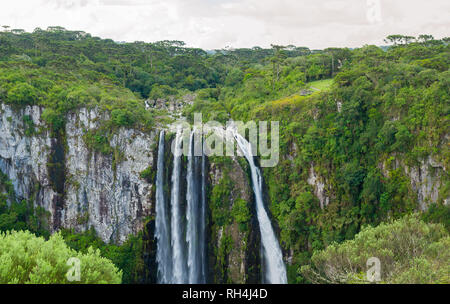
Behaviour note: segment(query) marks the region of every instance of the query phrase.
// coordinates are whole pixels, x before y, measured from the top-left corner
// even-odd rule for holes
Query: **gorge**
[[[447,257],[435,252],[447,252],[450,211],[449,146],[449,39],[423,35],[414,39],[397,35],[386,37],[392,44],[386,47],[369,45],[358,48],[332,48],[316,50],[295,46],[207,51],[188,47],[177,41],[121,43],[59,28],[31,32],[0,32],[0,237],[3,243],[25,241],[34,236],[36,243],[52,243],[67,247],[59,257],[74,251],[86,255],[93,261],[109,260],[107,282],[140,283],[294,283],[361,282],[367,258],[376,256],[393,269],[382,282],[448,282]],[[212,129],[231,121],[249,123],[269,131],[258,147],[249,145],[251,135],[231,133],[225,150],[237,148],[239,154],[231,156],[210,155],[207,134],[196,127],[196,116]],[[176,121],[196,128],[188,131],[169,128]],[[9,268],[1,268],[7,279],[0,282],[16,282]],[[265,166],[269,158],[277,163],[274,167]],[[403,242],[415,244],[408,252]],[[17,263],[10,263],[11,269],[19,269]],[[22,282],[32,282],[25,275]],[[12,231],[22,232],[4,236]]]

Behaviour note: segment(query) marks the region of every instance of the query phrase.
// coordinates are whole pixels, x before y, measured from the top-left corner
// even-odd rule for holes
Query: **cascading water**
[[[155,235],[157,239],[157,249],[156,258],[158,266],[158,271],[157,276],[158,282],[164,284],[169,283],[172,274],[171,267],[172,269],[170,238],[169,221],[164,190],[164,131],[161,131],[159,141],[157,167],[156,190],[156,207],[155,230]]]
[[[186,239],[184,239],[184,222],[181,213],[180,189],[181,177],[181,162],[183,134],[181,129],[177,129],[173,148],[174,158],[172,175],[171,208],[171,224],[169,233],[169,218],[165,201],[163,188],[164,148],[164,132],[161,132],[158,153],[156,192],[157,201],[156,206],[156,235],[158,243],[157,251],[158,273],[158,282],[163,283],[189,283],[194,284],[205,283],[207,274],[206,239],[206,160],[203,149],[201,157],[195,155],[194,151],[195,145],[195,131],[191,133],[189,140],[189,148],[187,170],[187,190],[186,197],[187,201],[186,216]],[[263,254],[264,259],[265,283],[287,284],[286,269],[282,257],[282,253],[267,213],[264,207],[262,193],[262,177],[259,169],[254,162],[250,143],[235,130],[233,136],[250,165],[253,190],[255,195],[257,216],[260,228]],[[187,244],[187,253],[184,251]]]
[[[201,279],[200,283],[206,283],[207,275],[207,268],[206,235],[206,157],[203,148],[203,144],[202,146],[201,169],[201,206],[200,223],[199,242],[200,246],[201,266],[202,267],[201,272]]]
[[[205,256],[204,250],[205,248],[204,244],[205,240],[204,235],[205,218],[204,193],[205,187],[203,183],[204,168],[200,160],[203,162],[203,157],[196,156],[194,152],[196,142],[195,137],[195,131],[193,131],[190,136],[187,170],[187,213],[186,211],[187,226],[186,241],[188,245],[188,254],[187,261],[189,276],[189,283],[194,284],[205,283],[205,272],[203,268]],[[202,175],[200,178],[199,165],[201,164]]]
[[[198,219],[198,214],[196,211],[198,210],[197,191],[197,184],[195,178],[195,168],[196,158],[194,154],[194,140],[195,134],[193,131],[190,136],[189,145],[189,149],[187,171],[187,210],[186,214],[187,226],[186,240],[188,245],[188,259],[189,283],[198,283],[199,275],[199,259],[197,250],[198,244],[198,227],[197,223]]]
[[[158,154],[156,189],[156,226],[155,233],[157,241],[158,282],[179,284],[188,283],[195,284],[206,283],[207,264],[206,259],[206,179],[205,173],[206,161],[203,151],[201,157],[194,154],[195,140],[195,132],[191,133],[189,140],[189,149],[186,181],[187,185],[186,198],[187,202],[186,215],[186,222],[182,214],[180,186],[181,186],[182,152],[183,134],[182,130],[178,128],[173,145],[173,152],[174,156],[172,176],[171,178],[172,188],[170,202],[171,216],[169,221],[168,209],[164,193],[164,132],[161,130]]]
[[[182,133],[181,129],[177,129],[173,150],[174,154],[174,159],[172,177],[171,208],[172,212],[171,223],[171,233],[172,255],[172,278],[171,283],[178,284],[187,283],[187,268],[184,248],[185,246],[183,238],[183,230],[180,206],[180,190],[181,168],[181,159],[182,151],[181,147],[182,143]]]
[[[263,249],[265,277],[266,283],[275,284],[286,284],[287,282],[286,269],[283,261],[281,249],[274,232],[269,218],[263,204],[262,187],[262,179],[260,171],[256,166],[254,162],[250,143],[236,131],[232,133],[238,145],[250,165],[253,188],[255,195],[257,216],[259,224]]]

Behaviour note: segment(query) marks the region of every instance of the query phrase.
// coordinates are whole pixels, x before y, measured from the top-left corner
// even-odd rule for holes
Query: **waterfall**
[[[283,261],[281,249],[279,245],[263,203],[262,188],[262,177],[259,168],[255,165],[250,143],[235,130],[234,136],[237,143],[247,160],[250,166],[252,183],[256,201],[256,205],[257,217],[259,224],[263,249],[265,277],[265,283],[278,284],[286,284],[287,282],[286,269]]]
[[[171,257],[170,237],[169,226],[169,221],[164,190],[164,131],[161,131],[159,141],[157,167],[156,190],[156,207],[155,230],[155,235],[157,239],[157,250],[156,257],[158,268],[157,278],[159,283],[165,284],[170,282],[172,264]]]
[[[186,240],[188,245],[188,259],[189,283],[198,283],[199,275],[198,254],[197,250],[198,242],[198,233],[197,228],[198,214],[196,211],[198,210],[197,199],[197,190],[195,176],[195,165],[196,159],[194,153],[194,140],[195,134],[193,131],[190,136],[189,145],[189,149],[187,171],[187,210],[186,214],[187,226]]]
[[[203,148],[203,144],[202,146],[201,169],[201,202],[200,225],[199,239],[200,247],[201,271],[201,279],[200,283],[206,283],[207,275],[207,262],[206,241],[206,157]]]
[[[195,130],[190,134],[186,182],[187,186],[186,193],[186,221],[183,220],[180,197],[181,171],[183,134],[181,129],[177,129],[173,147],[174,157],[171,181],[172,185],[170,204],[171,210],[170,230],[168,210],[164,194],[164,132],[161,131],[159,144],[158,155],[156,189],[156,227],[155,232],[157,241],[158,282],[179,284],[188,283],[195,284],[206,283],[207,271],[206,240],[206,157],[203,150],[201,156],[195,156]],[[243,137],[235,131],[233,136],[250,165],[253,190],[255,195],[257,217],[260,229],[263,255],[264,277],[265,283],[287,284],[286,269],[282,257],[282,253],[263,203],[261,172],[254,162],[250,143]]]
[[[180,206],[180,190],[181,168],[181,159],[182,151],[181,147],[182,143],[182,132],[179,128],[176,133],[174,148],[174,159],[172,177],[171,206],[172,213],[171,222],[172,264],[172,278],[171,283],[178,284],[187,283],[187,270],[184,249],[185,246],[183,238],[183,230]]]
[[[186,240],[188,247],[188,255],[187,260],[189,280],[191,284],[205,283],[205,272],[203,268],[205,256],[204,251],[205,247],[204,244],[205,240],[204,235],[205,207],[204,190],[205,186],[203,182],[204,171],[203,162],[204,158],[195,155],[196,134],[195,136],[195,130],[190,134],[187,173],[187,208],[186,215],[187,225]],[[203,165],[201,169],[199,167],[199,165]],[[202,171],[202,175],[200,175],[200,169]]]
[[[186,211],[186,222],[182,213],[180,188],[181,184],[182,152],[183,134],[182,130],[178,128],[173,144],[174,160],[171,180],[172,186],[170,202],[171,212],[170,225],[164,190],[164,131],[161,130],[158,154],[156,189],[156,227],[155,232],[157,243],[158,283],[184,284],[189,283],[193,284],[206,283],[207,266],[206,259],[206,181],[206,157],[202,151],[201,157],[195,155],[195,131],[191,133],[189,140],[189,147],[186,182],[187,186],[186,197],[187,204]]]

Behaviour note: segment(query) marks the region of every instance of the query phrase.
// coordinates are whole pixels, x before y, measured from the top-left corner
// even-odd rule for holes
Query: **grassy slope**
[[[325,80],[321,80],[310,82],[308,84],[311,88],[312,89],[316,91],[320,91],[328,89],[331,85],[333,81],[333,79],[323,79]]]

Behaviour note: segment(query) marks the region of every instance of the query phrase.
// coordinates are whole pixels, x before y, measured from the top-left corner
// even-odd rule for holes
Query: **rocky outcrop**
[[[143,217],[150,215],[153,202],[152,193],[154,186],[140,177],[140,172],[155,164],[155,155],[156,131],[147,134],[131,129],[122,128],[114,135],[109,145],[116,151],[113,161],[113,156],[90,151],[83,142],[83,133],[87,130],[97,127],[97,121],[105,119],[95,110],[83,109],[68,116],[66,127],[67,146],[66,161],[66,172],[69,181],[66,186],[66,194],[64,218],[65,226],[81,231],[90,227],[94,228],[104,241],[116,241],[120,243],[124,241],[128,235],[135,234],[143,228]]]
[[[441,178],[446,172],[445,167],[432,159],[430,156],[426,159],[421,161],[420,167],[411,167],[404,166],[405,174],[410,178],[412,189],[417,193],[417,197],[421,210],[426,210],[430,203],[437,203],[439,196],[439,191],[442,185]],[[445,204],[449,204],[450,198],[448,197],[443,199]]]
[[[145,101],[145,105],[147,109],[154,108],[161,110],[167,110],[170,115],[177,116],[179,117],[184,107],[188,105],[192,105],[196,96],[195,94],[187,94],[182,97],[178,98],[175,96],[170,96],[166,98],[149,99]]]
[[[421,210],[426,210],[430,204],[438,202],[441,188],[443,185],[442,181],[444,176],[448,176],[447,170],[444,165],[435,160],[430,156],[427,158],[421,160],[419,166],[409,166],[403,162],[400,158],[394,155],[394,159],[390,161],[390,165],[385,162],[381,163],[379,166],[384,176],[389,176],[389,169],[395,169],[400,168],[410,181],[411,188],[415,193]],[[449,197],[442,198],[444,204],[448,204],[450,201]]]
[[[52,144],[55,140],[50,137],[50,132],[42,128],[45,126],[41,119],[42,112],[42,108],[35,106],[31,106],[18,110],[14,110],[9,106],[1,104],[0,123],[0,170],[7,175],[13,184],[16,195],[22,199],[33,199],[36,205],[41,207],[50,212],[50,219],[53,219],[55,207],[58,195],[52,186],[47,165],[50,155]]]
[[[209,181],[212,188],[220,184],[223,178],[229,179],[233,185],[229,194],[229,202],[228,209],[224,212],[231,214],[234,205],[238,199],[247,202],[252,217],[245,230],[241,229],[240,225],[233,219],[230,224],[223,226],[214,226],[218,230],[212,233],[213,238],[209,247],[215,247],[221,255],[223,252],[218,248],[223,248],[224,244],[228,240],[226,254],[222,257],[210,256],[210,269],[216,269],[214,276],[214,283],[255,283],[260,282],[260,250],[260,241],[259,230],[253,198],[253,193],[249,179],[245,170],[234,157],[230,163],[226,164],[216,164],[211,160],[209,174]],[[224,261],[219,260],[224,257]],[[218,276],[223,272],[223,276]],[[217,270],[220,266],[221,270]]]
[[[309,172],[309,176],[307,180],[308,184],[312,186],[314,188],[314,192],[315,196],[319,199],[320,206],[322,210],[323,209],[329,204],[330,200],[328,193],[329,191],[328,187],[326,185],[326,181],[324,181],[322,177],[317,173],[314,167],[314,163],[313,165],[312,163]]]
[[[154,164],[154,155],[156,131],[147,134],[131,129],[120,129],[113,137],[110,143],[117,156],[107,155],[89,150],[83,140],[83,135],[86,131],[97,127],[100,120],[107,118],[96,109],[81,109],[66,116],[65,138],[52,138],[41,117],[43,109],[37,106],[29,107],[18,110],[2,103],[0,118],[0,170],[7,175],[12,182],[17,196],[26,199],[32,199],[37,206],[41,206],[50,213],[49,221],[50,227],[54,231],[60,228],[71,228],[79,232],[94,228],[101,239],[107,242],[113,241],[119,243],[125,241],[128,235],[135,234],[143,228],[145,217],[151,215],[154,186],[140,177],[140,172]],[[63,158],[54,157],[56,153],[63,153]],[[30,118],[34,130],[30,130]],[[54,169],[59,164],[59,171]],[[56,174],[52,171],[56,171],[63,174]]]
[[[443,180],[448,177],[447,170],[444,165],[431,157],[421,160],[419,166],[410,166],[404,163],[398,155],[395,155],[388,165],[388,161],[381,162],[378,166],[385,177],[389,177],[389,171],[400,168],[403,173],[410,181],[411,189],[416,194],[420,210],[425,211],[431,203],[436,203],[441,199],[444,204],[450,204],[450,197],[440,197],[440,192],[443,185]],[[330,203],[331,189],[326,179],[318,173],[313,163],[311,164],[307,181],[309,185],[313,186],[315,196],[319,199],[320,206],[323,210]]]

